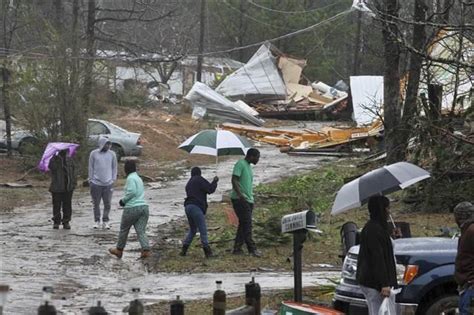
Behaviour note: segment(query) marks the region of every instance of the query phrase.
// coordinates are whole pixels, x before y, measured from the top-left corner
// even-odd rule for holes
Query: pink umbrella
[[[72,143],[54,142],[50,142],[47,146],[40,161],[38,165],[38,169],[43,172],[45,172],[49,171],[48,165],[52,157],[58,153],[60,151],[64,150],[68,150],[68,156],[71,157],[76,153],[77,149],[79,146],[79,144]]]

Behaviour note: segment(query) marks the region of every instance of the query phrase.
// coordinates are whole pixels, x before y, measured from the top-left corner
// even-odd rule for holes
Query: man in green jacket
[[[132,226],[134,226],[142,250],[140,258],[146,258],[150,256],[150,247],[146,233],[146,228],[149,216],[149,208],[144,199],[144,185],[142,180],[136,170],[136,165],[135,161],[127,160],[124,167],[127,178],[125,188],[125,195],[118,203],[125,208],[122,215],[119,235],[116,248],[110,248],[109,252],[120,259],[122,256],[127,240],[129,231]]]

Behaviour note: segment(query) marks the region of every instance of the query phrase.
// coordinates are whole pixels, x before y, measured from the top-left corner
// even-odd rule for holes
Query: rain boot
[[[204,246],[203,249],[206,258],[211,258],[216,257],[216,255],[212,253],[212,251],[210,247],[208,246]]]
[[[142,250],[141,254],[140,259],[144,259],[150,257],[151,255],[151,251],[149,250]]]
[[[115,256],[119,259],[121,259],[123,254],[123,250],[122,249],[114,248],[110,248],[109,251],[109,253]]]
[[[189,245],[183,245],[180,253],[178,254],[181,256],[185,256],[187,255],[187,251],[189,247]]]

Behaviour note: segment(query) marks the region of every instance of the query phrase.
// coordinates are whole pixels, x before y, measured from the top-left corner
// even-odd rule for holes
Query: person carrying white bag
[[[390,204],[389,199],[384,196],[372,196],[368,202],[368,206],[370,218],[362,230],[360,237],[360,245],[356,278],[365,297],[368,305],[369,315],[378,315],[382,304],[385,298],[390,298],[392,289],[390,288],[397,287],[396,269],[392,241],[388,229],[387,221],[389,217],[389,208]],[[393,304],[395,299],[393,296]]]
[[[391,289],[390,292],[390,296],[384,298],[382,303],[378,311],[378,315],[397,315],[397,308],[395,299],[397,294],[401,292],[401,291],[400,287],[399,289]]]

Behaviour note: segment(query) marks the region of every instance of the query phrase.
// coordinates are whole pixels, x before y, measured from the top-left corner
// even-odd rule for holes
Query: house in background
[[[192,87],[196,79],[197,57],[189,56],[181,59],[177,61],[177,65],[167,82],[163,84],[161,78],[158,68],[160,63],[163,63],[163,57],[158,54],[153,54],[136,57],[132,57],[124,53],[112,51],[98,51],[97,56],[99,61],[96,64],[96,69],[99,74],[100,79],[108,84],[113,92],[122,89],[126,80],[132,80],[140,82],[147,85],[147,87],[155,87],[155,91],[180,98],[187,93]],[[202,82],[209,86],[215,86],[222,78],[243,66],[243,63],[237,61],[229,58],[215,57],[204,57],[202,68]]]

